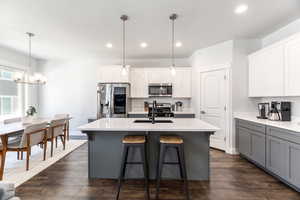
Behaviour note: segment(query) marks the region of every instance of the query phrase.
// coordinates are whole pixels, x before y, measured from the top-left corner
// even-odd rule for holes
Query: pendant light
[[[172,26],[172,34],[171,39],[172,37],[171,53],[171,63],[170,70],[172,75],[174,76],[176,75],[175,62],[174,52],[175,34],[175,21],[178,17],[178,15],[174,13],[175,14],[170,15],[169,19],[171,20]]]
[[[119,18],[122,20],[122,26],[123,36],[122,34],[123,38],[122,36],[123,43],[122,46],[123,44],[122,53],[122,74],[123,76],[127,75],[127,71],[129,67],[127,64],[126,66],[125,55],[126,57],[125,53],[125,49],[126,51],[125,46],[125,23],[128,19],[128,16],[127,15],[123,15]]]
[[[34,75],[28,76],[28,80],[24,80],[24,75],[21,73],[15,73],[14,76],[14,80],[16,83],[27,84],[37,85],[41,85],[46,83],[46,78],[42,75],[39,73],[35,73]],[[29,41],[29,45],[28,62],[28,66],[30,70],[32,67],[32,58],[31,47],[31,43],[32,37],[36,36],[33,33],[29,32],[27,32],[26,34],[28,37]]]

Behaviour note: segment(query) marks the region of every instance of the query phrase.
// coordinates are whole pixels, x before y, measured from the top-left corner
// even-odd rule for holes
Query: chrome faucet
[[[155,117],[156,111],[157,103],[154,99],[152,106],[152,112],[150,118],[152,120],[152,124],[156,123],[155,122]]]

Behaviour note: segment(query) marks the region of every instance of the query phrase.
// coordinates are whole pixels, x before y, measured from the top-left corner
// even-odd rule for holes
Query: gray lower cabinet
[[[239,145],[239,152],[243,155],[249,158],[253,161],[262,166],[265,167],[265,134],[257,132],[254,131],[246,128],[240,127],[239,127],[238,131],[239,135],[238,139]]]
[[[279,176],[282,178],[286,179],[287,163],[286,150],[287,146],[287,142],[285,142],[285,141],[271,136],[267,136],[267,151],[266,149],[267,155],[267,163],[266,168],[270,171]]]
[[[245,156],[250,157],[251,155],[251,135],[250,131],[249,131],[246,129],[241,127],[240,126],[238,130],[239,134],[238,136],[239,148],[239,152]]]
[[[238,137],[238,144],[239,152],[245,157],[268,172],[269,172],[275,176],[295,189],[300,192],[300,133],[297,133],[286,130],[254,123],[243,120],[237,120],[237,124],[236,128]]]
[[[264,167],[266,166],[266,156],[265,152],[266,148],[265,147],[266,139],[264,134],[253,132],[251,135],[251,156],[252,160],[253,160],[259,164]]]
[[[289,143],[288,148],[288,156],[287,158],[289,159],[288,164],[289,162],[288,173],[288,178],[287,176],[288,181],[299,188],[300,188],[300,145],[298,144]]]

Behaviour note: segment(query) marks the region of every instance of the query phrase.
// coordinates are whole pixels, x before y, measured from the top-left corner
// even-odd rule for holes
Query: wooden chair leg
[[[47,144],[47,140],[45,141],[43,147],[44,145],[44,153],[43,160],[45,161],[46,160],[46,156]]]
[[[65,136],[60,135],[61,140],[63,145],[63,150],[65,150],[66,143],[66,139]]]
[[[17,150],[17,160],[20,160],[20,152],[21,151]]]
[[[26,152],[27,150],[26,157],[26,170],[28,171],[29,170],[29,166],[30,152],[30,147],[27,147]]]
[[[58,138],[57,137],[55,138],[56,142],[56,149],[58,146]]]
[[[51,157],[53,157],[53,152],[54,142],[54,138],[51,138]]]
[[[23,150],[21,150],[21,160],[23,160]]]

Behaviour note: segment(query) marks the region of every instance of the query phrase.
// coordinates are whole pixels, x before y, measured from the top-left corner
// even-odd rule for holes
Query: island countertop
[[[77,128],[82,132],[97,131],[103,132],[110,131],[128,131],[132,132],[137,131],[144,131],[149,132],[147,131],[174,132],[178,131],[187,132],[214,132],[220,129],[216,127],[199,119],[193,118],[187,118],[183,119],[175,118],[163,118],[166,120],[172,120],[174,123],[154,123],[156,124],[148,123],[134,123],[135,120],[141,120],[141,118],[138,119],[134,118],[104,118],[95,121],[91,123],[83,125]]]

